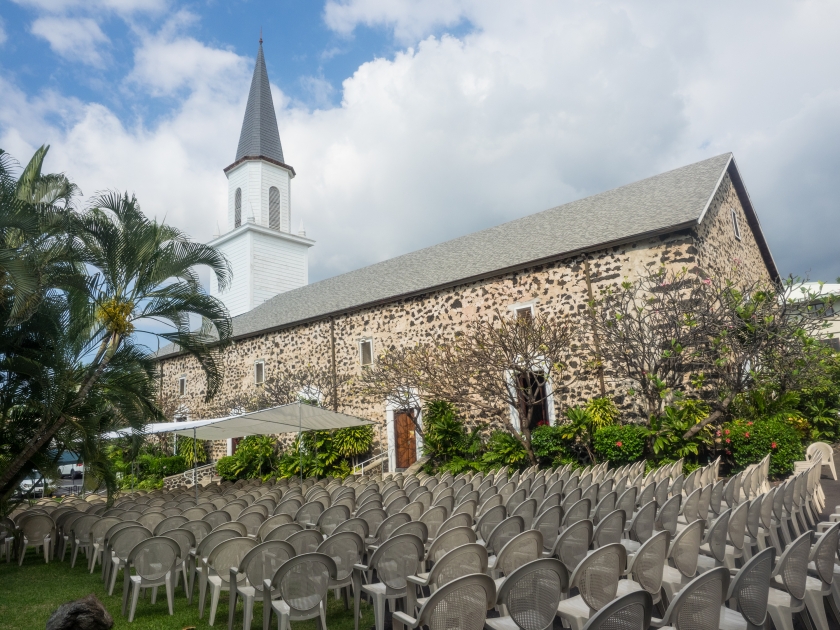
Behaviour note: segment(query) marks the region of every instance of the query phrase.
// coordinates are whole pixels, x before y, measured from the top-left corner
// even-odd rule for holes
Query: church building
[[[314,244],[301,230],[293,234],[290,186],[296,171],[285,162],[262,51],[260,45],[235,160],[224,171],[229,183],[227,231],[210,242],[229,259],[234,273],[231,287],[223,293],[211,287],[233,315],[233,342],[224,353],[225,381],[213,407],[256,393],[279,368],[299,369],[306,366],[353,378],[386,349],[425,343],[447,343],[470,319],[492,317],[495,312],[551,312],[579,318],[590,295],[636,275],[650,263],[679,268],[697,266],[712,273],[728,273],[735,265],[753,278],[780,278],[732,153],[723,154],[655,176],[311,284],[308,280],[308,251]],[[422,442],[405,415],[412,412],[422,427],[421,410],[396,409],[386,401],[371,401],[351,389],[338,395],[338,410],[377,422],[376,440],[387,454],[389,470],[407,468],[421,455]],[[210,418],[203,400],[205,380],[197,361],[171,346],[158,352],[164,392],[179,400],[185,419]],[[546,383],[548,398],[543,416],[553,424],[567,407],[601,395],[599,380],[582,376],[571,386],[555,391]],[[516,410],[500,408],[496,417],[477,419],[491,427]],[[228,453],[232,445],[221,443],[213,446],[213,460]],[[620,396],[616,385],[607,383],[607,395]]]

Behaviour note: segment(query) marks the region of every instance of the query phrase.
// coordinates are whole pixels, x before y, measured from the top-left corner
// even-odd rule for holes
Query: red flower
[[[750,436],[749,432],[745,432],[745,437],[747,438],[751,437]]]
[[[622,447],[622,443],[621,441],[617,441],[616,444],[616,446],[620,448]]]
[[[728,438],[726,438],[726,443],[728,444],[730,443],[730,439]]]
[[[777,446],[776,442],[772,442],[771,444],[771,448],[776,450]]]
[[[754,424],[752,423],[754,422],[750,421],[748,423],[747,421],[747,426],[750,426]]]
[[[730,430],[729,429],[725,429],[725,434],[728,435],[730,434]]]

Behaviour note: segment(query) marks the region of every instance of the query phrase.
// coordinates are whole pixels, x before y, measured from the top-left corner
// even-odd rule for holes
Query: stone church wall
[[[514,305],[533,304],[536,310],[565,315],[577,324],[581,334],[587,334],[581,316],[588,298],[585,267],[588,262],[593,293],[618,284],[626,277],[635,276],[652,262],[676,268],[700,266],[723,274],[735,264],[751,274],[769,276],[737,195],[727,175],[700,226],[477,281],[334,316],[336,372],[354,377],[360,375],[359,340],[372,338],[374,356],[388,349],[424,343],[445,344],[473,318],[492,318],[497,311],[504,314]],[[328,372],[332,355],[329,317],[325,319],[235,341],[225,352],[225,385],[213,405],[215,411],[237,396],[255,394],[254,362],[263,359],[267,380],[280,364],[295,369],[310,365]],[[207,417],[208,409],[203,403],[204,378],[195,360],[184,355],[163,359],[163,388],[170,396],[177,393],[179,375],[187,375],[187,392],[181,402],[190,419]],[[573,382],[554,386],[554,417],[560,419],[565,409],[600,395],[600,384],[595,374],[585,369],[583,356],[571,362]],[[386,402],[367,399],[356,392],[351,380],[339,395],[339,411],[378,422],[374,438],[386,440]],[[631,401],[624,399],[629,384],[606,380],[606,390],[629,415],[634,411]],[[510,411],[500,407],[492,417],[468,415],[468,423],[492,428],[501,425],[501,418]],[[735,208],[741,218],[741,241],[735,240],[729,208]],[[225,454],[224,441],[213,446],[213,460]]]

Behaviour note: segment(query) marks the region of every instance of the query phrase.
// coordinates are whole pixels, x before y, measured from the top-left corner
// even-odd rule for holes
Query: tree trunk
[[[531,441],[531,434],[530,427],[533,417],[533,405],[529,405],[527,400],[519,393],[519,404],[520,432],[523,437],[522,442],[525,447],[529,460],[530,465],[536,465],[536,458],[533,452]]]
[[[711,413],[703,420],[692,427],[682,436],[684,440],[689,439],[698,433],[703,428],[709,424],[719,419],[723,415],[724,410],[728,408],[732,401],[732,396],[727,396],[722,402],[720,408]]]
[[[47,428],[44,433],[31,443],[19,454],[14,458],[0,475],[0,496],[8,490],[7,486],[17,473],[55,434],[66,422],[66,418],[63,413],[51,427]],[[75,406],[85,399],[90,390],[106,368],[117,349],[121,339],[119,335],[115,333],[111,337],[114,350],[109,353],[107,351],[89,379],[81,388],[74,402],[71,407]]]
[[[14,479],[16,475],[27,462],[50,440],[66,421],[64,415],[62,415],[37,438],[26,446],[9,464],[5,469],[0,476],[0,496],[4,496],[9,490],[8,486]]]

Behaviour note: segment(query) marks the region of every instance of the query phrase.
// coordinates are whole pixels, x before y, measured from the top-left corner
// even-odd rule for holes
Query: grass
[[[108,596],[100,577],[100,566],[91,574],[87,572],[85,560],[81,553],[74,569],[70,568],[68,556],[64,562],[52,561],[46,565],[42,555],[36,557],[34,550],[29,550],[23,564],[0,562],[0,630],[43,630],[50,615],[60,604],[81,598],[92,593],[102,601],[114,620],[114,629],[131,628],[135,630],[178,630],[186,628],[206,629],[211,627],[207,624],[210,600],[208,595],[203,619],[198,618],[197,595],[199,587],[196,583],[193,604],[187,602],[182,586],[175,591],[174,616],[169,617],[164,587],[159,588],[156,604],[152,606],[148,595],[139,601],[134,621],[131,625],[121,613],[122,597],[122,575],[118,576],[113,596]],[[342,600],[335,601],[331,592],[328,598],[327,625],[330,630],[352,630],[354,626],[352,610],[346,611]],[[228,610],[227,593],[222,593],[214,628],[227,628]],[[370,628],[374,623],[372,606],[362,602],[362,618],[359,625],[360,629]],[[262,602],[256,602],[251,630],[260,630],[262,626]],[[293,622],[293,628],[302,630],[316,627],[315,620],[304,622]],[[242,606],[238,603],[234,628],[242,629]],[[272,617],[272,626],[276,628],[276,617]]]

